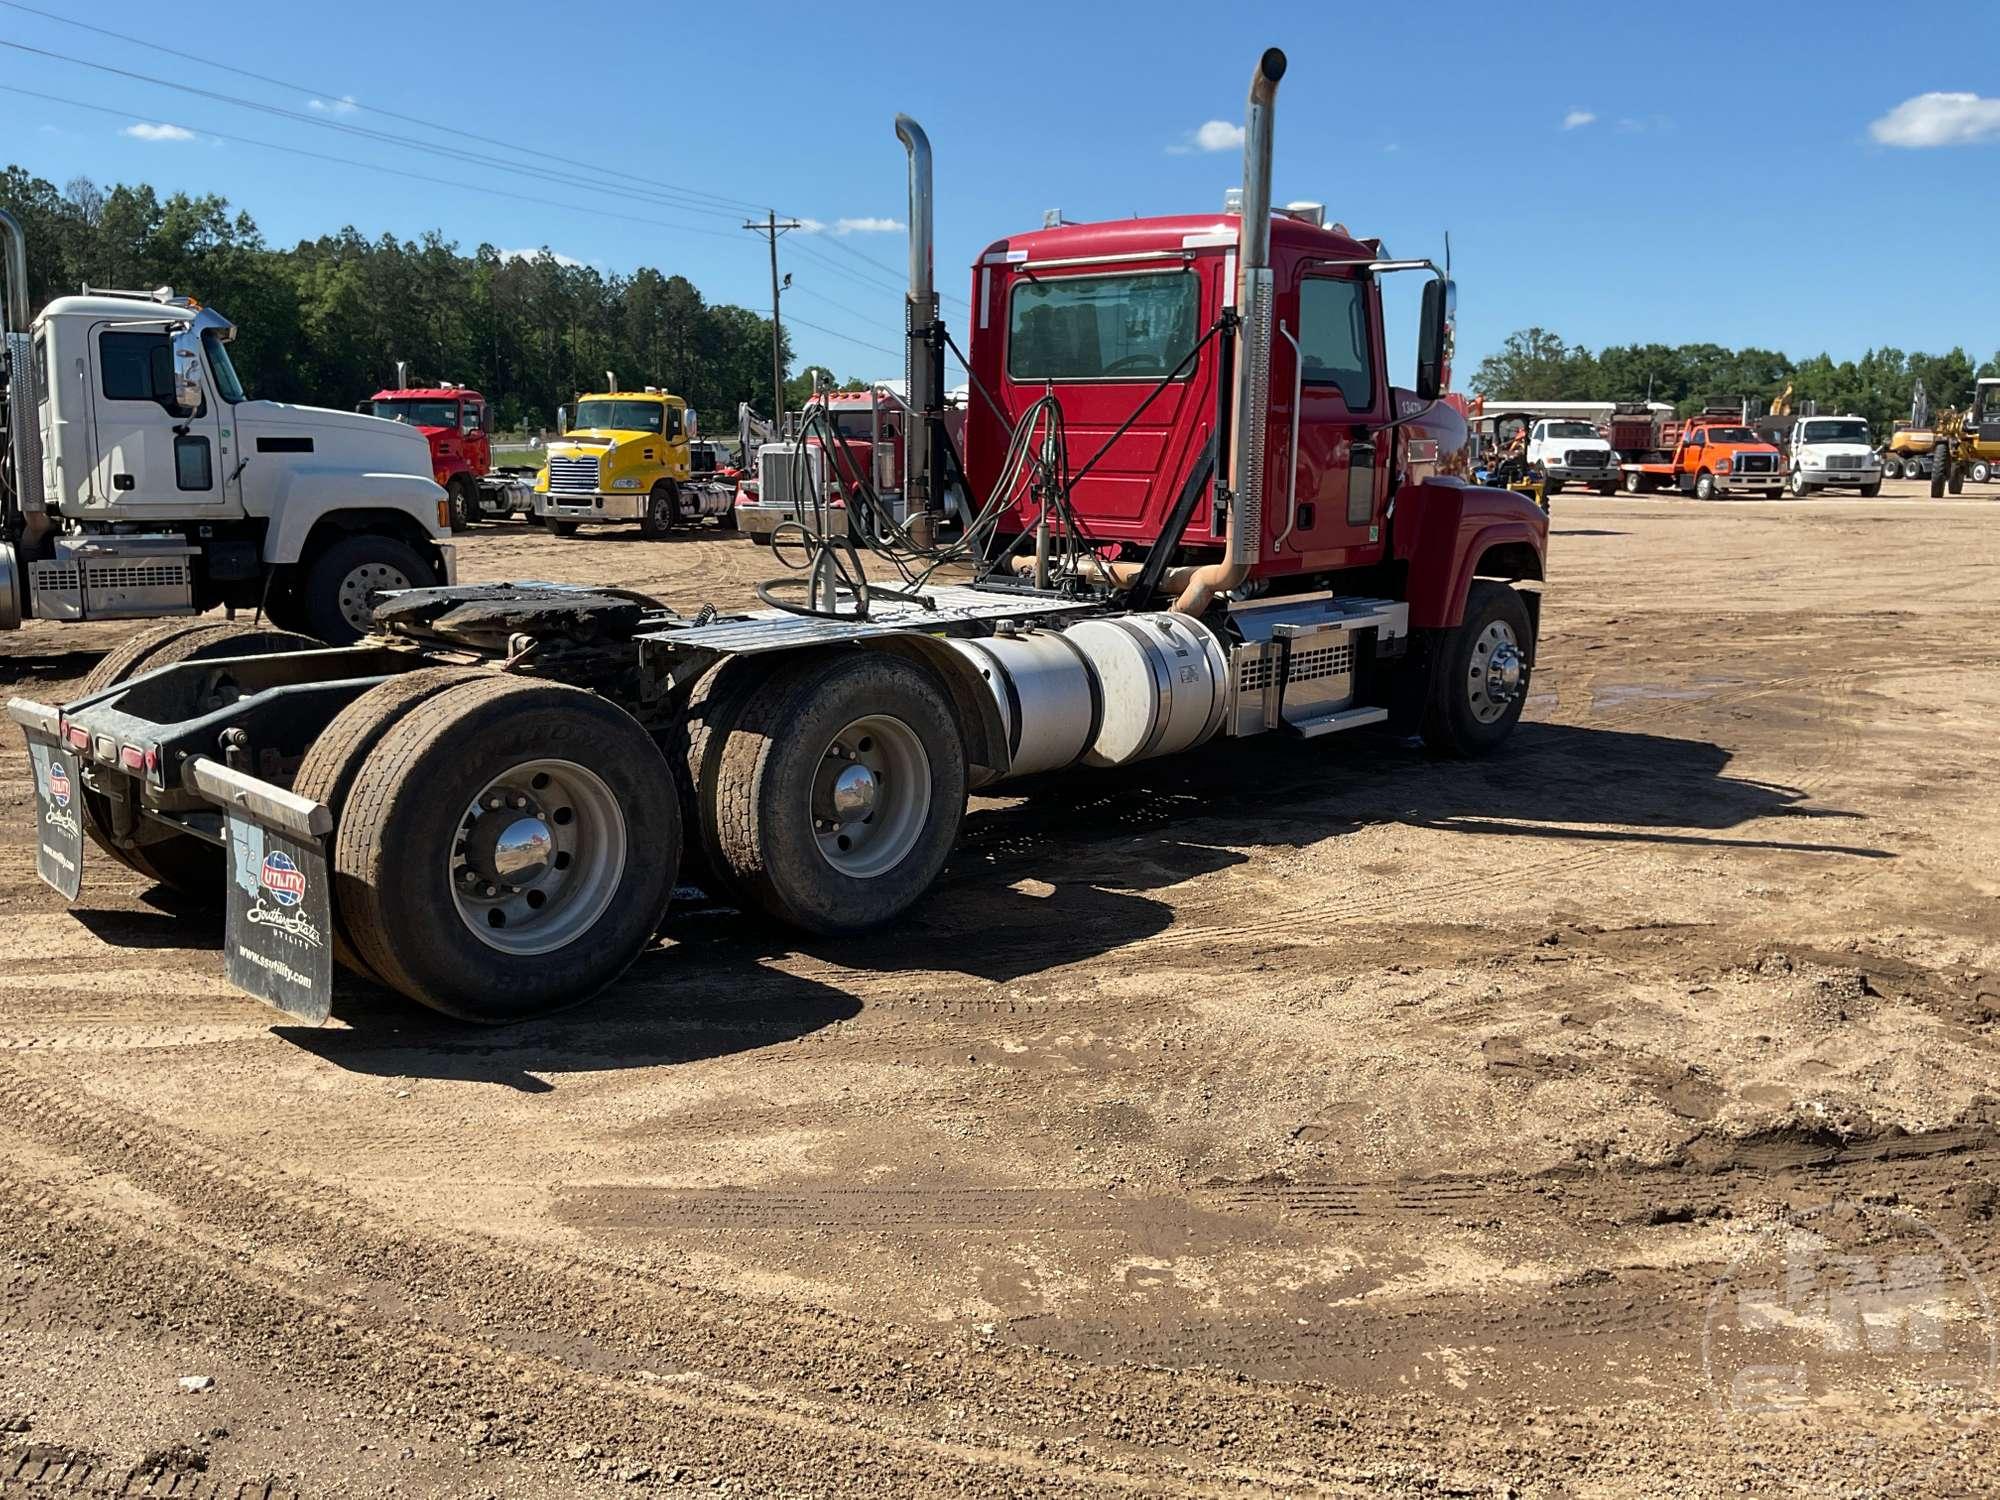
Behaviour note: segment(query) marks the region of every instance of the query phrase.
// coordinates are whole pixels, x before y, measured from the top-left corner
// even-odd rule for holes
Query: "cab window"
[[[1198,287],[1195,273],[1178,271],[1065,277],[1017,282],[1010,295],[1007,368],[1011,380],[1157,382],[1178,370],[1198,339]]]
[[[152,402],[171,412],[176,412],[172,346],[166,333],[127,331],[105,331],[98,336],[101,391],[106,400]]]
[[[1338,390],[1345,405],[1355,412],[1373,406],[1373,373],[1366,314],[1366,285],[1360,281],[1310,277],[1300,284],[1299,341],[1304,385]]]
[[[680,438],[683,430],[683,409],[669,404],[665,411],[665,436],[670,440]]]

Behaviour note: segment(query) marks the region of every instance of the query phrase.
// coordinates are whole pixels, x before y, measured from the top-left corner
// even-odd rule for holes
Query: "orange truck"
[[[1738,407],[1714,407],[1683,421],[1647,419],[1641,432],[1631,417],[1614,418],[1612,443],[1619,456],[1627,493],[1672,489],[1705,500],[1727,495],[1778,496],[1784,481],[1784,463],[1778,447],[1760,437],[1745,421]]]

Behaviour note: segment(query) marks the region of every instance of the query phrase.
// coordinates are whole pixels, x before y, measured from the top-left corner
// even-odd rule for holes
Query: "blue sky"
[[[606,190],[608,169],[812,219],[821,229],[783,242],[795,349],[845,375],[895,373],[906,212],[903,157],[890,126],[899,108],[925,123],[937,154],[940,286],[963,299],[971,260],[993,238],[1039,226],[1046,208],[1078,220],[1212,209],[1241,174],[1234,133],[1257,50],[1277,43],[1292,59],[1277,109],[1277,194],[1313,200],[1400,255],[1439,254],[1448,228],[1460,290],[1460,375],[1513,329],[1539,323],[1575,343],[1706,340],[1850,357],[1869,347],[2000,349],[2000,4],[1953,7],[1948,44],[1927,22],[1902,46],[1893,7],[1844,3],[1768,8],[1695,44],[1670,12],[1595,4],[1527,7],[1045,4],[908,8],[521,3],[417,7],[353,0],[338,6],[210,0],[193,11],[123,0],[30,0],[36,7],[297,85],[277,87],[0,5],[0,39],[254,100],[321,122],[294,121],[0,47],[0,83],[112,109],[110,116],[0,92],[9,158],[59,183],[76,174],[226,195],[280,245],[351,223],[370,234],[439,228],[463,246],[541,247],[617,272],[644,263],[687,275],[713,300],[768,304],[763,247],[727,205],[675,206]],[[534,150],[575,163],[565,186],[339,133],[328,124],[387,130],[568,175]],[[247,140],[289,145],[448,180],[441,186],[259,149]],[[386,118],[375,109],[443,122],[520,147],[504,152]],[[699,233],[551,205],[551,200],[688,226]],[[1405,302],[1389,335],[1398,348],[1415,338]]]

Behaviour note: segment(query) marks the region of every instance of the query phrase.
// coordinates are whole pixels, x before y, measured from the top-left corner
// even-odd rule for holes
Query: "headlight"
[[[613,485],[614,489],[625,490],[637,489],[640,481],[635,477],[623,477],[615,480]]]
[[[1730,458],[1725,457],[1718,460],[1714,466],[1715,473],[1729,473],[1732,467]]]

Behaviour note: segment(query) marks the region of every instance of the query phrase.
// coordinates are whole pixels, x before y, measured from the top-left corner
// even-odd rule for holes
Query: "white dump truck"
[[[24,235],[15,219],[0,211],[0,249],[5,276],[4,358],[0,370],[0,628],[16,628],[29,618],[72,621],[200,614],[220,606],[262,613],[277,625],[332,643],[350,642],[366,630],[373,601],[385,590],[450,583],[454,575],[447,496],[432,478],[430,449],[420,433],[405,425],[355,413],[253,400],[243,390],[228,353],[236,329],[219,313],[165,287],[151,292],[91,291],[54,300],[30,323]]]

